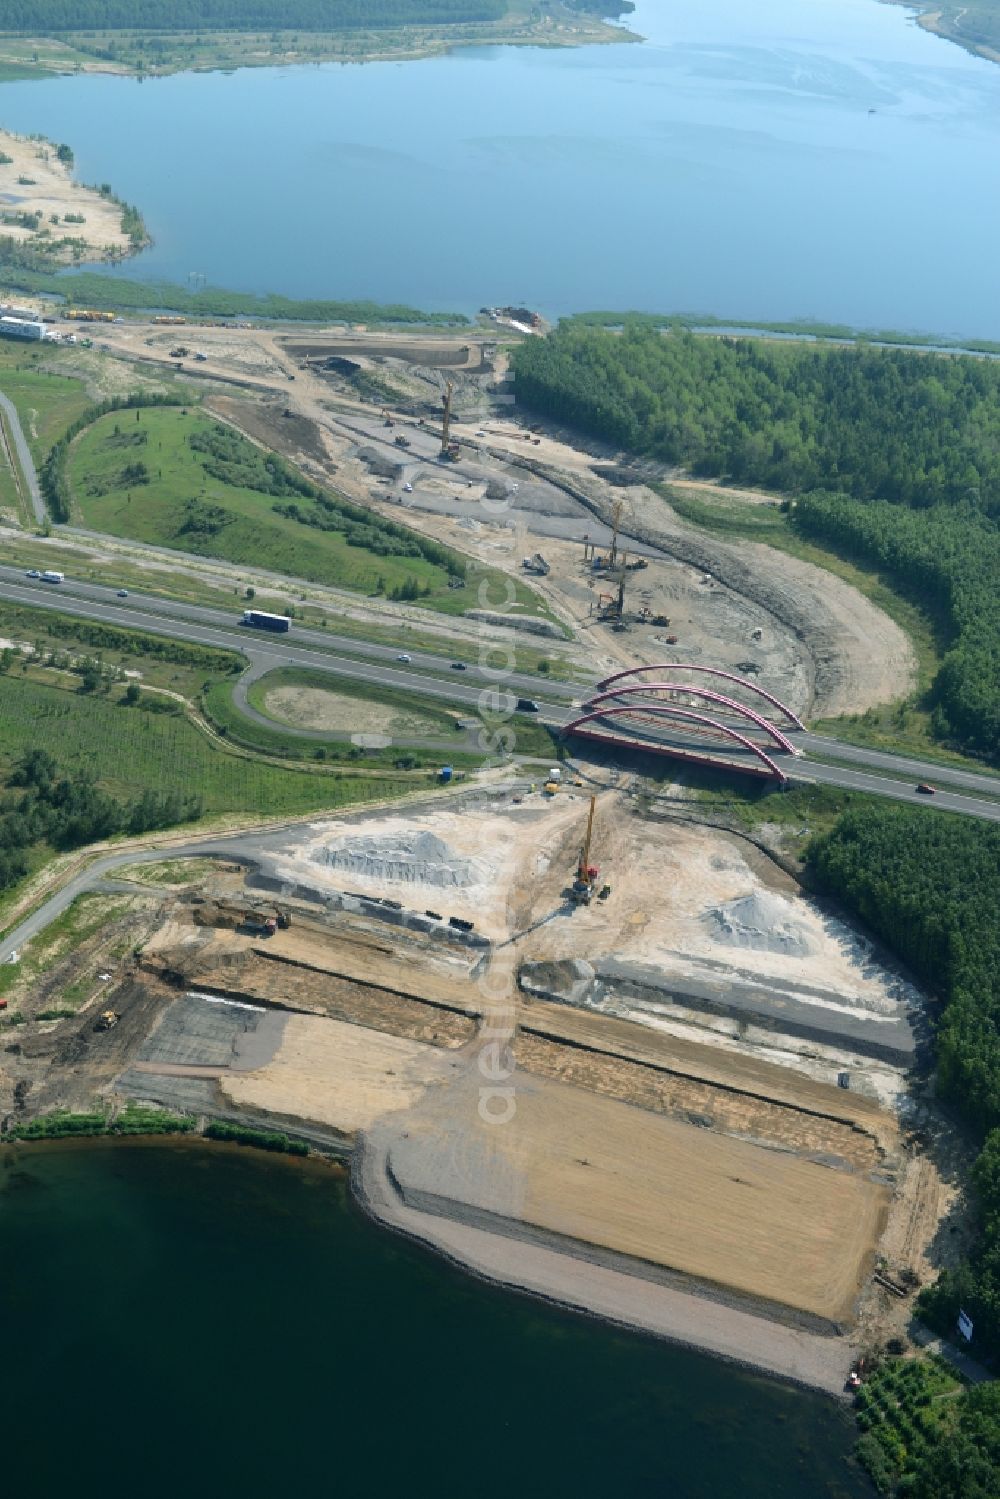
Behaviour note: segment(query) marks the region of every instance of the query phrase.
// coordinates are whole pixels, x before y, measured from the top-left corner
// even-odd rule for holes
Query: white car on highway
[[[397,661],[404,664],[410,664],[412,659],[411,655],[407,653],[402,653],[397,656]]]

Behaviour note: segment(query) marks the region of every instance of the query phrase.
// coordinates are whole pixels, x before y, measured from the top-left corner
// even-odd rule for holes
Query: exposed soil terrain
[[[73,180],[72,165],[59,159],[54,143],[22,137],[0,129],[0,156],[12,159],[0,165],[0,212],[41,216],[37,228],[7,219],[0,226],[3,235],[40,249],[64,238],[78,241],[87,252],[86,259],[119,258],[132,252],[133,246],[121,226],[121,205],[92,188],[84,186]],[[58,258],[69,262],[75,258],[70,246],[58,251]],[[67,222],[66,215],[74,216],[74,221]],[[40,238],[39,229],[47,231]]]
[[[680,520],[647,481],[673,476],[620,465],[620,455],[578,436],[516,420],[501,334],[413,337],[363,332],[290,337],[263,329],[186,329],[184,340],[206,357],[189,372],[210,387],[209,406],[256,440],[278,449],[318,480],[481,561],[524,578],[523,560],[540,550],[550,570],[529,580],[577,639],[571,653],[591,670],[676,659],[747,672],[803,714],[822,719],[860,711],[907,695],[915,679],[915,658],[904,632],[869,600],[828,572],[759,544],[729,544]],[[616,506],[621,508],[622,550],[647,563],[627,584],[628,632],[617,633],[598,619],[601,594],[614,592],[584,556],[585,538],[606,550]],[[130,324],[107,330],[108,348],[150,366],[166,362],[177,338]],[[442,402],[452,384],[452,436],[459,444],[456,463],[439,460]],[[639,623],[638,609],[669,619],[667,626]],[[380,604],[378,614],[403,618],[405,611]],[[516,612],[508,607],[499,618],[517,626]]]
[[[948,1204],[938,1165],[899,1124],[929,1106],[910,1102],[907,1064],[886,1059],[865,1027],[916,1025],[922,998],[882,964],[870,944],[803,898],[791,878],[732,834],[644,817],[616,790],[599,795],[593,849],[610,893],[581,907],[568,899],[590,800],[567,786],[556,799],[500,788],[430,809],[349,815],[246,842],[248,866],[173,862],[162,884],[117,882],[132,943],[99,993],[70,1018],[39,1023],[30,995],[18,999],[24,1022],[2,1059],[3,1110],[12,1118],[136,1097],[197,1115],[283,1127],[322,1148],[354,1153],[357,1189],[370,1210],[483,1272],[835,1391],[860,1337],[875,1337],[895,1316],[872,1277],[878,1253],[891,1271],[925,1273],[939,1258],[939,1221]],[[111,1003],[121,1019],[111,1032],[94,1030],[98,1006]],[[822,1016],[823,1041],[810,1041],[801,1016]],[[711,1004],[694,991],[692,974],[712,979]]]

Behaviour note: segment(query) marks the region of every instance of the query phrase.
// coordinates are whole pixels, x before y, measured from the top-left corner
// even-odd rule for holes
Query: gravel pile
[[[467,887],[484,883],[495,873],[485,860],[457,855],[438,837],[429,831],[397,833],[380,837],[362,837],[317,851],[312,858],[334,869],[377,880],[410,883],[420,883],[437,887]]]
[[[702,919],[714,941],[730,946],[796,957],[807,957],[816,951],[815,941],[808,929],[796,916],[792,905],[781,896],[767,891],[756,891],[749,895],[708,910]]]

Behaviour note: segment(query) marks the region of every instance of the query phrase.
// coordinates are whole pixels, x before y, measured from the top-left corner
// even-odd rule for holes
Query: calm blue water
[[[487,1288],[370,1226],[349,1204],[344,1186],[328,1169],[233,1150],[118,1144],[0,1149],[0,1310],[6,1379],[2,1475],[10,1495],[96,1499],[131,1493],[145,1499],[304,1499],[308,1496],[439,1499],[859,1499],[873,1490],[847,1458],[855,1436],[851,1416],[826,1399],[795,1392],[691,1353],[620,1333]]]
[[[484,49],[413,63],[260,70],[144,81],[94,76],[0,86],[0,123],[70,141],[85,180],[107,180],[146,213],[157,244],[124,274],[183,280],[196,271],[218,285],[291,294],[402,300],[432,308],[474,309],[484,302],[523,301],[551,313],[600,307],[706,311],[732,318],[812,317],[954,335],[1000,337],[1000,69],[919,30],[903,9],[864,0],[641,0],[632,24],[650,40],[644,45],[565,51]]]

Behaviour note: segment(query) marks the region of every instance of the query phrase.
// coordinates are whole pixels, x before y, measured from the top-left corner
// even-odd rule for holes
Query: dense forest
[[[814,841],[806,856],[815,884],[842,900],[909,964],[940,1006],[935,1018],[939,1095],[971,1126],[982,1145],[968,1187],[977,1238],[969,1258],[920,1292],[919,1309],[923,1321],[953,1340],[960,1308],[973,1320],[972,1354],[988,1362],[1000,1356],[1000,827],[901,806],[870,803],[845,812],[831,832]],[[908,1475],[897,1489],[919,1499],[996,1499],[1000,1494],[1000,1388],[996,1382],[967,1390],[948,1404],[943,1420],[921,1421],[909,1454]],[[881,1461],[870,1468],[881,1493],[897,1488],[890,1473],[882,1482]]]
[[[576,324],[571,318],[547,338],[525,340],[514,356],[518,400],[634,452],[685,466],[695,473],[790,492],[837,490],[863,501],[880,499],[917,508],[968,500],[989,517],[1000,518],[1000,362],[967,357],[933,357],[905,351],[699,336],[682,329],[664,333],[645,327],[627,327],[621,335]]]
[[[910,807],[871,804],[845,812],[832,832],[810,846],[808,864],[818,887],[838,896],[905,961],[941,1005],[935,1022],[939,1094],[984,1140],[971,1183],[983,1236],[971,1261],[958,1272],[947,1272],[922,1297],[922,1313],[943,1332],[952,1333],[960,1303],[974,1320],[974,1350],[980,1357],[1000,1354],[1000,827],[967,819],[946,817]]]
[[[297,29],[319,32],[345,29],[459,23],[500,19],[508,9],[507,0],[5,0],[0,12],[0,29],[38,34],[84,30],[157,30],[166,32],[196,30],[248,31]]]
[[[6,785],[17,795],[5,799],[0,821],[0,891],[18,882],[29,869],[29,851],[41,841],[58,850],[74,849],[121,832],[137,834],[191,820],[201,816],[200,797],[148,790],[130,803],[104,793],[86,773],[64,774],[47,750],[37,749],[25,754],[15,767]]]
[[[1000,762],[1000,527],[967,503],[915,511],[881,501],[867,504],[836,495],[814,494],[798,499],[791,518],[797,530],[839,553],[876,566],[894,580],[896,589],[912,599],[940,623],[951,643],[933,686],[935,732],[941,737],[982,758]]]
[[[935,732],[971,753],[1000,758],[1000,362],[857,346],[846,348],[696,336],[686,331],[627,326],[621,335],[568,320],[545,339],[528,339],[516,351],[514,363],[519,402],[629,450],[735,482],[760,485],[799,497],[790,519],[805,534],[886,572],[897,588],[933,615],[949,650],[934,686]]]

